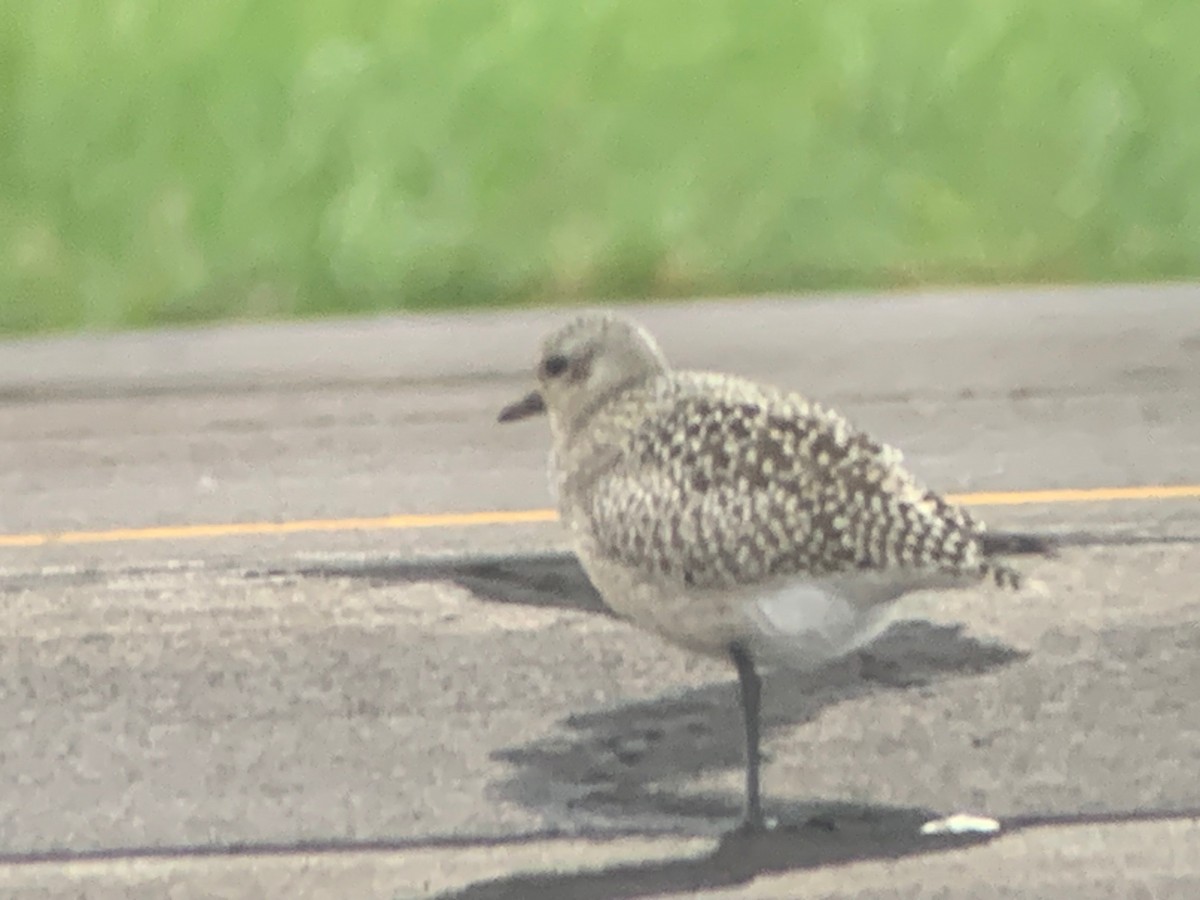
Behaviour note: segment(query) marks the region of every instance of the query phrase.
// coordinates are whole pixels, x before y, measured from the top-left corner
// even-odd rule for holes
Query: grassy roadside
[[[1200,116],[1200,5],[1169,0],[997,0],[984,4],[923,0],[887,5],[868,0],[738,3],[727,0],[454,0],[212,0],[198,4],[129,0],[77,3],[0,0],[0,331],[138,326],[168,322],[614,297],[987,280],[1098,280],[1200,277]]]

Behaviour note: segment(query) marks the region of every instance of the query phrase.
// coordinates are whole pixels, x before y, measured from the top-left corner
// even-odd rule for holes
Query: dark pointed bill
[[[523,398],[505,407],[498,416],[498,422],[509,422],[523,419],[546,412],[545,403],[539,391],[533,391]]]

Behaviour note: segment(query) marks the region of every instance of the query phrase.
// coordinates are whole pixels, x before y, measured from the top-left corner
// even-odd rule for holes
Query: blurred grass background
[[[6,332],[546,301],[970,281],[1109,280],[1200,276],[1200,4],[1174,0],[912,0],[884,5],[873,0],[578,0],[176,0],[0,0],[0,329]]]

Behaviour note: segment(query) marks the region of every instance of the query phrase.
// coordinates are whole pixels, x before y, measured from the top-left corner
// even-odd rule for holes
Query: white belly
[[[831,583],[794,581],[760,592],[744,595],[740,600],[748,627],[747,640],[755,657],[768,664],[793,669],[815,668],[864,646],[876,637],[888,624],[893,606],[892,602],[863,603]]]
[[[585,566],[609,607],[641,628],[654,632],[671,642],[708,655],[727,656],[731,643],[742,643],[758,661],[768,666],[802,670],[816,668],[870,642],[887,626],[893,598],[903,592],[872,583],[865,585],[807,581],[797,579],[733,591],[695,590],[632,576],[628,570],[597,557],[586,558]]]

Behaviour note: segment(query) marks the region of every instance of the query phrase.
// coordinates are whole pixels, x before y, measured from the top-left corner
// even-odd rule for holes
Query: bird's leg
[[[765,827],[760,798],[760,713],[761,679],[748,652],[740,644],[734,643],[729,648],[731,658],[736,668],[739,680],[741,704],[745,725],[746,765],[746,798],[745,815],[741,826],[743,831],[760,831]]]

